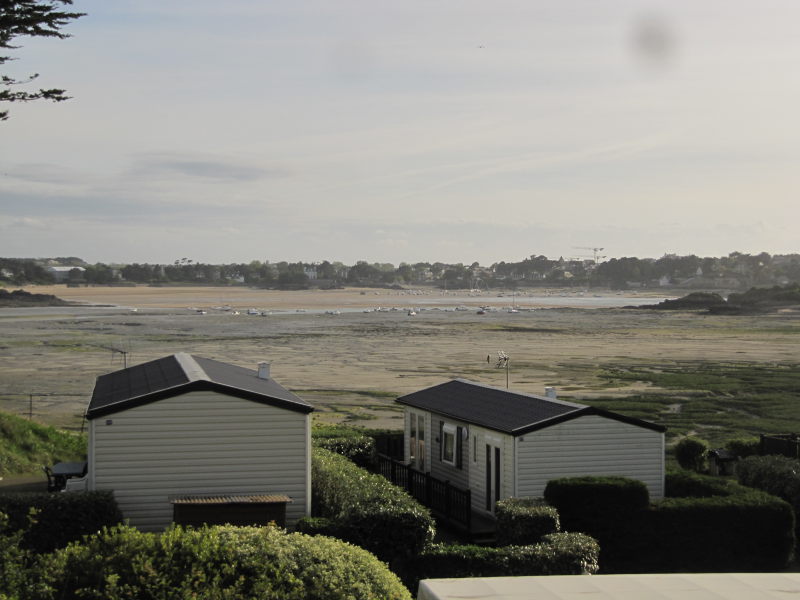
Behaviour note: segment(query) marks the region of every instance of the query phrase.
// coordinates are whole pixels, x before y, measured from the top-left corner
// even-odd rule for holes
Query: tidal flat
[[[506,370],[495,366],[498,350],[510,356],[508,376],[511,389],[542,395],[545,386],[556,386],[560,398],[594,404],[667,425],[670,439],[693,433],[714,441],[766,431],[800,431],[800,399],[797,395],[800,333],[800,318],[795,313],[752,316],[716,316],[690,312],[669,312],[615,308],[538,307],[518,296],[520,312],[511,312],[495,298],[475,299],[466,310],[454,311],[438,300],[426,303],[423,297],[396,297],[357,290],[278,294],[281,302],[258,310],[265,315],[248,315],[245,306],[256,300],[231,301],[231,291],[182,288],[177,300],[173,288],[80,288],[80,299],[106,306],[0,310],[0,410],[56,426],[79,430],[97,376],[122,367],[125,359],[132,365],[177,352],[187,352],[251,368],[261,361],[271,361],[274,379],[317,406],[315,420],[376,427],[400,428],[403,419],[393,398],[458,376],[498,387],[506,386]],[[474,308],[489,302],[497,307],[479,315]],[[71,299],[65,287],[54,293]],[[388,310],[389,300],[398,310]]]

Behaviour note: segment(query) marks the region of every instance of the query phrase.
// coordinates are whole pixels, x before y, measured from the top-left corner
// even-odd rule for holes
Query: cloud
[[[189,178],[206,180],[250,182],[268,178],[284,177],[289,174],[285,169],[277,168],[269,168],[221,158],[206,158],[190,156],[150,154],[138,157],[135,162],[133,169],[133,174],[141,176],[170,178],[173,174]]]

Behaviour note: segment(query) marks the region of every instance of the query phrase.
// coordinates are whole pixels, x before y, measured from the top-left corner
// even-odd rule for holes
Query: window
[[[442,461],[455,466],[456,460],[456,427],[449,424],[444,424],[442,428]]]

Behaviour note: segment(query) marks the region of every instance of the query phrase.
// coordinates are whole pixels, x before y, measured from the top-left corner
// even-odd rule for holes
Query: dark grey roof
[[[395,400],[399,403],[476,425],[517,436],[581,416],[594,414],[658,431],[666,431],[662,426],[585,405],[497,388],[461,379],[457,379],[403,396]]]
[[[91,419],[168,397],[192,391],[209,390],[306,413],[313,411],[312,405],[284,388],[272,379],[258,378],[257,371],[185,353],[178,353],[173,355],[117,371],[98,377],[87,413],[87,418]]]

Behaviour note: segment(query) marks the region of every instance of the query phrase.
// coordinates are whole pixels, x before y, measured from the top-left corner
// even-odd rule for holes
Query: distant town
[[[784,285],[800,281],[800,254],[771,255],[765,252],[755,255],[733,252],[723,257],[682,256],[667,254],[658,259],[629,257],[605,259],[600,253],[604,248],[589,248],[594,254],[585,257],[553,258],[537,255],[515,262],[500,262],[487,266],[474,262],[469,265],[425,262],[392,264],[359,261],[352,265],[324,260],[320,262],[277,262],[254,260],[248,263],[213,264],[199,262],[185,257],[168,264],[90,264],[76,257],[32,258],[0,258],[0,285],[19,285],[65,283],[69,285],[195,284],[200,285],[243,285],[275,289],[335,288],[345,286],[387,287],[417,285],[435,286],[445,289],[514,289],[522,287],[567,287],[624,289],[667,288],[714,290],[741,290],[756,286]]]

